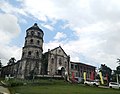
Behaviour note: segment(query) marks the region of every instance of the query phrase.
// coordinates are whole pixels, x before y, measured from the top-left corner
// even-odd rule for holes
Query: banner
[[[90,75],[90,79],[93,80],[94,80],[95,76],[94,78],[95,74],[93,70]]]
[[[72,80],[75,80],[75,76],[73,71],[72,74]]]
[[[86,72],[84,72],[84,81],[86,81]]]
[[[100,71],[100,76],[101,84],[104,84],[103,77],[102,78],[102,73]]]

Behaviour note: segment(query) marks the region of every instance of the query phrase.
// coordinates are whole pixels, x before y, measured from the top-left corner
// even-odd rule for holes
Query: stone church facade
[[[44,74],[54,76],[55,75],[59,75],[64,76],[64,75],[69,73],[69,66],[70,58],[64,51],[60,45],[59,47],[55,47],[57,48],[50,50],[49,48],[48,52],[44,53],[43,57],[43,61],[42,65],[43,63],[42,74]]]
[[[28,78],[31,74],[38,75],[47,75],[51,76],[58,75],[64,76],[66,72],[68,75],[69,71],[69,66],[70,58],[64,51],[61,47],[62,46],[56,47],[56,48],[52,50],[47,50],[49,51],[43,54],[43,39],[44,33],[38,26],[36,22],[34,25],[26,30],[26,34],[24,46],[22,49],[22,55],[21,60],[20,60],[15,63],[13,63],[9,65],[3,67],[2,70],[2,76],[5,77],[5,75],[9,76],[7,75],[13,76],[19,78]]]
[[[26,34],[24,46],[22,49],[22,54],[21,59],[16,62],[11,62],[6,66],[2,67],[1,72],[1,76],[3,77],[8,76],[25,79],[25,78],[29,78],[32,75],[37,76],[41,76],[58,77],[65,77],[63,76],[68,75],[70,76],[73,72],[75,75],[75,77],[82,77],[83,79],[83,72],[87,72],[87,77],[89,78],[91,73],[94,72],[95,72],[95,67],[90,65],[85,64],[78,62],[70,62],[70,56],[66,54],[64,50],[63,50],[61,46],[59,46],[53,49],[48,49],[48,52],[43,53],[43,39],[44,33],[38,26],[36,22],[34,25],[26,30]]]

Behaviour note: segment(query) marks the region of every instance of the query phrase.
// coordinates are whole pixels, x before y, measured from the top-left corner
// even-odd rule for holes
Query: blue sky
[[[2,61],[3,65],[6,65],[8,61],[11,57],[15,57],[18,61],[21,57],[22,48],[24,45],[24,41],[26,30],[27,28],[31,27],[34,23],[38,23],[39,27],[43,30],[44,34],[44,44],[43,48],[45,53],[48,49],[52,49],[61,45],[67,54],[71,56],[71,61],[81,62],[99,67],[100,67],[100,64],[105,64],[113,69],[119,64],[115,63],[120,56],[120,50],[119,52],[120,44],[120,17],[120,1],[118,0],[58,0],[5,0],[1,0],[0,3],[0,49],[2,49],[0,52],[0,58]]]

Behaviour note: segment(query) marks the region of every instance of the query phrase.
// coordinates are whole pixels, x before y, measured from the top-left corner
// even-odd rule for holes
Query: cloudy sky
[[[84,63],[96,66],[96,67],[100,67],[100,64],[105,64],[113,69],[118,65],[116,62],[118,57],[119,59],[120,57],[120,0],[0,0],[0,54],[0,58],[4,66],[5,65],[11,57],[15,57],[18,61],[21,57],[22,48],[24,45],[24,41],[26,29],[30,27],[35,23],[38,23],[39,27],[44,31],[44,51],[45,53],[48,49],[52,49],[61,45],[67,54],[71,56],[71,61],[83,62]]]

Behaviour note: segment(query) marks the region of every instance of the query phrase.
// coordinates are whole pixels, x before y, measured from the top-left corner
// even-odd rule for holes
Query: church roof
[[[43,31],[38,27],[37,23],[33,23],[35,24],[31,27],[27,29],[27,31],[30,30],[37,30],[42,32],[43,34]]]
[[[80,62],[74,62],[70,61],[70,63],[83,65],[83,66],[87,66],[95,68],[97,67],[91,65]]]
[[[60,48],[66,56],[68,56],[61,46],[59,46],[53,49],[49,51],[51,51],[58,50],[56,49]],[[47,52],[43,54],[48,54],[48,52]]]

